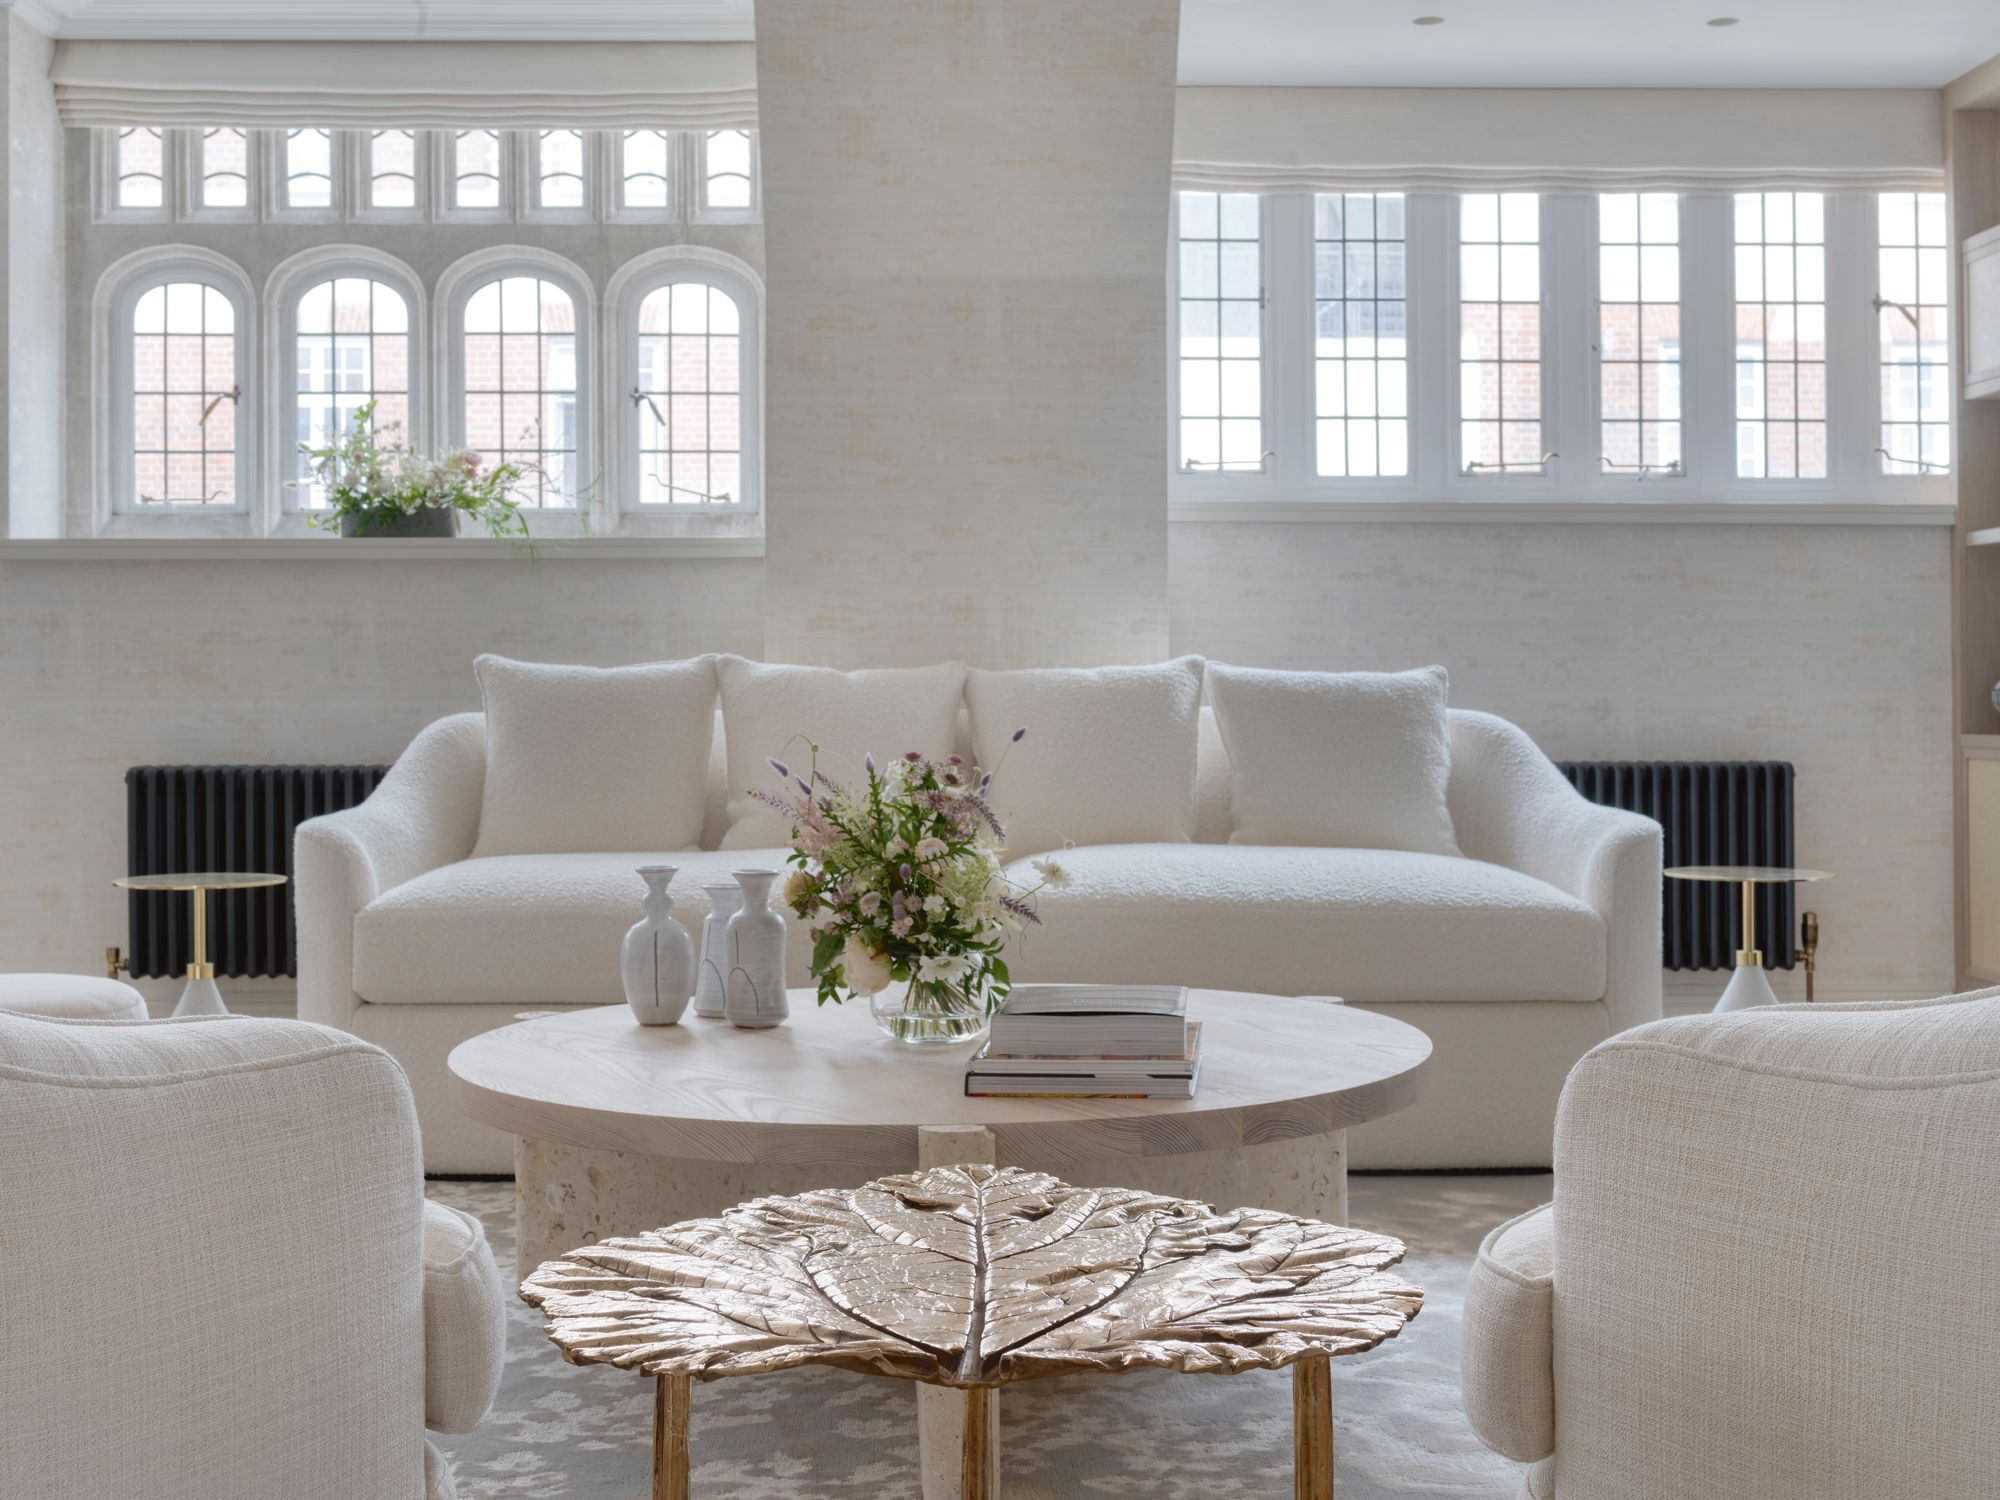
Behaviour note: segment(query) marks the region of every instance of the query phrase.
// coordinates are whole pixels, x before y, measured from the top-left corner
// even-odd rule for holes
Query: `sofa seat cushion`
[[[95,976],[64,974],[31,973],[0,975],[0,1009],[54,1019],[115,1020],[146,1020],[149,1012],[139,991],[123,982]]]
[[[701,885],[728,882],[732,870],[748,868],[783,869],[784,849],[518,855],[470,859],[429,872],[371,901],[355,918],[353,970],[356,991],[363,1000],[379,1004],[500,1003],[525,1006],[623,1003],[619,950],[625,933],[640,917],[645,886],[635,869],[643,864],[674,864],[679,872],[671,886],[675,915],[697,940],[709,906]],[[792,922],[793,936],[803,942],[803,924]]]
[[[1027,981],[1167,983],[1283,994],[1336,994],[1354,1003],[1600,1000],[1607,983],[1607,933],[1602,919],[1586,904],[1523,873],[1463,857],[1394,850],[1186,844],[1135,844],[1076,848],[1057,856],[1071,881],[1038,897],[1042,919],[1007,954],[1015,979]],[[1023,885],[1037,878],[1023,861],[1009,871]]]

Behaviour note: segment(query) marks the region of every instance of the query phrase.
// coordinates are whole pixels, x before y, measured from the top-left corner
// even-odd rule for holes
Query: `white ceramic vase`
[[[672,916],[673,899],[668,890],[677,866],[641,866],[637,872],[648,885],[643,905],[646,915],[627,932],[622,949],[622,977],[628,1004],[641,1025],[670,1025],[678,1022],[687,1006],[695,985],[695,956],[692,938],[685,927]]]
[[[726,1015],[727,976],[734,963],[728,932],[729,920],[742,906],[742,887],[733,882],[726,884],[704,885],[703,889],[709,900],[709,912],[703,924],[701,956],[693,1000],[693,1013],[704,1018],[721,1019]]]
[[[726,977],[726,1016],[737,1027],[756,1029],[780,1025],[788,1016],[785,982],[786,923],[782,913],[771,906],[769,898],[777,873],[769,870],[747,870],[732,872],[742,894],[742,908],[729,919],[727,931],[732,963]]]

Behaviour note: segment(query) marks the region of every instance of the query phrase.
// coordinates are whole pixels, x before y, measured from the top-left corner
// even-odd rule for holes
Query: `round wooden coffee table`
[[[1204,1023],[1202,1075],[1192,1100],[965,1098],[963,1068],[973,1045],[923,1052],[884,1038],[862,1006],[817,1006],[812,991],[792,991],[789,1024],[755,1032],[689,1015],[677,1026],[639,1027],[625,1005],[536,1017],[466,1040],[449,1055],[458,1101],[471,1118],[516,1136],[518,1263],[522,1274],[576,1246],[721,1212],[749,1198],[852,1186],[919,1166],[919,1129],[939,1127],[990,1131],[993,1162],[1049,1172],[1075,1185],[1142,1188],[1227,1206],[1248,1205],[1336,1223],[1346,1222],[1344,1130],[1407,1105],[1417,1096],[1431,1040],[1409,1024],[1323,999],[1191,991],[1189,1017]]]

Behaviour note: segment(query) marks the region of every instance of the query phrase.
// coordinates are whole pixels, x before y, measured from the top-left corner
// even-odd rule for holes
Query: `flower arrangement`
[[[464,514],[496,538],[528,535],[527,522],[511,492],[531,470],[518,463],[504,463],[485,469],[478,454],[461,447],[433,457],[421,456],[401,441],[382,441],[381,435],[396,432],[400,423],[376,428],[374,400],[357,407],[351,423],[330,446],[316,449],[299,444],[314,479],[326,490],[331,508],[307,516],[315,529],[353,521],[344,531],[358,533],[392,528],[409,518],[430,513]]]
[[[977,1034],[1012,984],[1003,952],[1009,941],[1040,921],[1034,898],[1044,889],[1066,885],[1068,876],[1055,860],[1036,861],[1038,884],[1020,886],[1003,871],[1004,827],[987,800],[994,774],[967,766],[957,754],[936,761],[913,750],[884,768],[867,756],[860,781],[844,787],[819,770],[817,745],[804,776],[776,758],[769,762],[787,791],[752,793],[792,819],[792,872],[784,888],[785,903],[808,923],[813,939],[811,964],[821,1004],[842,1001],[849,994],[870,996],[879,1023],[901,1041],[953,1041]],[[880,997],[898,980],[908,987],[899,1006]]]

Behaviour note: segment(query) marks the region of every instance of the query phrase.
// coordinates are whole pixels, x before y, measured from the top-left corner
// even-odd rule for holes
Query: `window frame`
[[[263,221],[278,223],[331,224],[346,222],[352,215],[348,189],[351,173],[346,169],[347,137],[352,133],[336,127],[297,126],[286,129],[256,131],[263,139],[261,149],[262,160]],[[329,137],[329,203],[325,205],[294,205],[289,202],[288,137],[293,129],[326,129]],[[260,149],[253,146],[253,157]]]
[[[249,535],[255,509],[250,490],[259,477],[257,418],[260,381],[256,304],[248,278],[234,262],[200,246],[176,244],[139,251],[115,261],[101,276],[93,299],[93,351],[95,406],[93,425],[94,519],[101,535]],[[134,437],[132,327],[138,301],[151,289],[186,280],[212,287],[228,298],[235,316],[234,377],[237,390],[234,453],[236,497],[229,505],[140,502],[134,492],[132,462]]]
[[[388,126],[345,132],[353,138],[346,154],[349,165],[349,222],[366,224],[408,224],[429,222],[432,197],[433,155],[427,139],[434,132],[418,127]],[[412,175],[414,180],[413,204],[405,206],[383,206],[373,203],[375,134],[388,130],[408,130],[413,137]]]
[[[607,366],[604,389],[612,395],[613,413],[605,425],[609,441],[604,488],[621,527],[643,529],[681,517],[759,515],[763,508],[763,282],[754,269],[739,259],[705,247],[683,245],[646,252],[621,266],[607,287],[605,305],[613,326],[607,343]],[[736,301],[739,318],[740,497],[732,502],[677,505],[644,502],[639,493],[638,410],[629,393],[638,387],[638,313],[647,296],[662,287],[685,282],[699,282],[720,289]]]
[[[696,224],[744,224],[760,222],[762,218],[762,184],[760,134],[756,127],[727,126],[681,131],[682,159],[686,166],[681,174],[687,187],[681,196],[687,207],[687,221]],[[750,201],[744,205],[729,206],[711,205],[708,200],[708,150],[711,130],[742,130],[748,136]]]
[[[264,410],[264,505],[268,534],[304,535],[311,531],[306,518],[314,513],[286,483],[295,477],[297,406],[296,372],[292,356],[296,343],[299,305],[304,293],[322,282],[344,276],[363,277],[392,286],[404,299],[408,310],[409,420],[404,440],[420,452],[430,450],[433,412],[430,389],[431,319],[422,281],[406,263],[387,253],[366,245],[327,245],[300,252],[275,267],[266,283],[261,315],[266,332]]]
[[[522,154],[517,131],[492,127],[441,128],[431,132],[432,183],[431,216],[435,222],[502,224],[516,221],[524,184]],[[457,200],[456,142],[460,134],[489,129],[497,138],[498,158],[497,168],[498,206],[458,205]]]
[[[1754,479],[1735,476],[1733,185],[1680,193],[1682,475],[1605,472],[1601,465],[1601,392],[1598,369],[1598,189],[1542,192],[1543,447],[1560,455],[1545,474],[1464,474],[1461,466],[1458,370],[1458,193],[1381,182],[1353,183],[1355,192],[1404,192],[1409,357],[1411,472],[1407,478],[1317,476],[1315,470],[1313,192],[1263,194],[1265,447],[1276,453],[1263,472],[1182,473],[1179,464],[1179,194],[1173,194],[1167,231],[1166,344],[1168,491],[1171,505],[1188,518],[1273,517],[1342,506],[1448,504],[1562,508],[1573,503],[1702,506],[1950,503],[1950,475],[1881,475],[1876,451],[1881,425],[1876,320],[1876,188],[1827,190],[1828,472],[1826,480]],[[1658,191],[1657,186],[1606,183],[1600,191]]]
[[[162,192],[159,206],[124,206],[119,201],[119,143],[122,127],[106,126],[91,130],[92,218],[97,223],[155,224],[176,222],[185,188],[183,184],[184,130],[159,128],[162,141]]]
[[[518,153],[523,165],[519,195],[521,221],[526,222],[577,224],[597,222],[603,215],[603,131],[579,126],[549,127],[553,129],[574,130],[581,143],[580,174],[583,200],[580,205],[545,205],[541,202],[543,129],[539,128],[522,132]]]
[[[263,178],[263,132],[253,128],[232,126],[228,127],[198,127],[171,133],[182,138],[174,148],[183,156],[178,169],[178,220],[192,223],[256,223],[264,213]],[[244,206],[206,204],[205,140],[210,128],[242,129],[246,147]]]
[[[451,264],[437,280],[432,318],[432,440],[434,447],[466,446],[464,328],[466,308],[471,296],[488,283],[511,276],[531,276],[557,284],[572,298],[576,320],[576,454],[580,472],[586,464],[596,472],[578,475],[579,503],[576,507],[533,507],[530,525],[538,536],[557,537],[607,533],[616,514],[607,500],[604,478],[605,452],[598,418],[599,350],[599,308],[591,278],[575,263],[552,251],[524,245],[506,245],[475,252]]]

